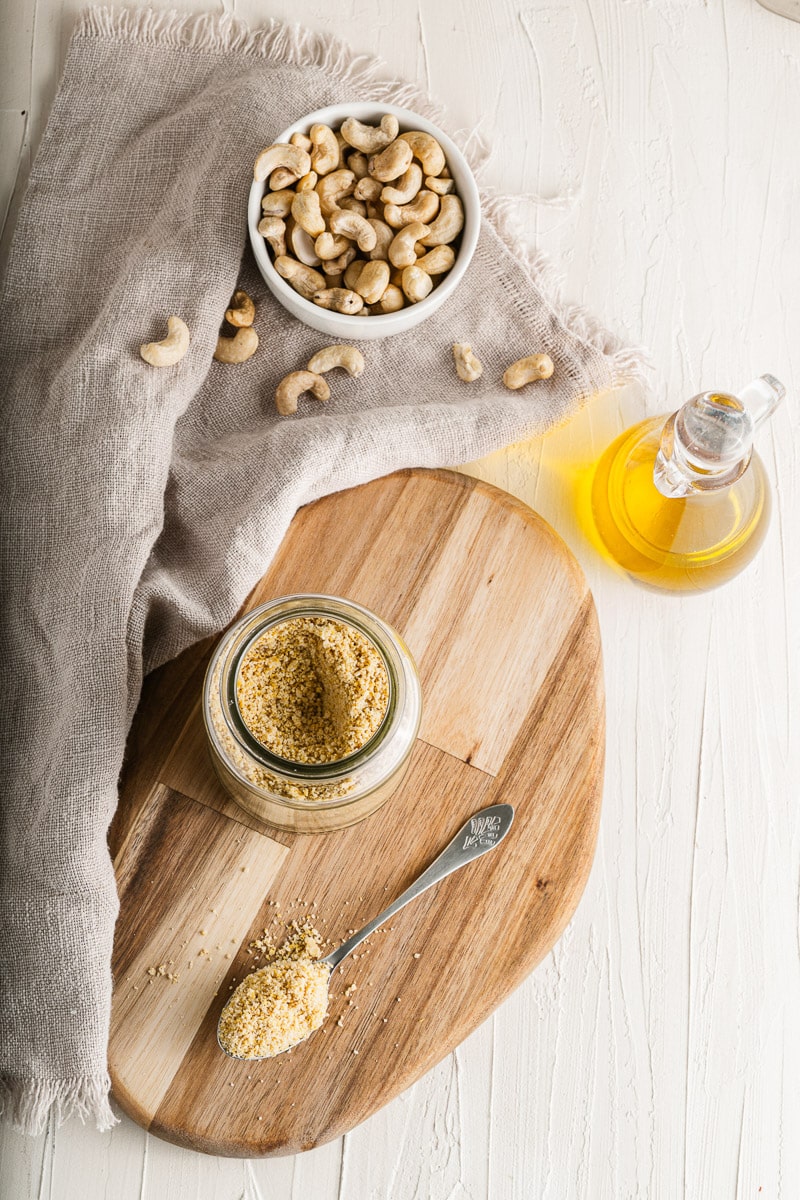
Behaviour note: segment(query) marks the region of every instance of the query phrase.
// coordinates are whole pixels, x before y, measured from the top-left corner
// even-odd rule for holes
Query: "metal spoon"
[[[470,818],[438,856],[397,899],[375,918],[319,962],[328,965],[331,974],[341,962],[382,924],[423,892],[450,874],[491,850],[503,839],[510,829],[514,815],[514,808],[508,804],[498,804],[483,809]],[[249,1062],[260,1061],[259,1057],[245,1058],[231,1054],[220,1042],[218,1021],[217,1040],[221,1050],[230,1057]],[[300,1039],[295,1045],[306,1039]]]

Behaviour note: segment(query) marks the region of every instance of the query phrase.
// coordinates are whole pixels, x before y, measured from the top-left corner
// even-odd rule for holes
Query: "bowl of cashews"
[[[454,291],[467,270],[479,237],[480,203],[477,186],[465,158],[450,138],[428,120],[408,110],[388,104],[354,103],[333,105],[307,115],[279,134],[256,158],[248,207],[249,235],[258,268],[273,295],[298,320],[326,334],[350,340],[372,340],[407,331],[433,314]]]

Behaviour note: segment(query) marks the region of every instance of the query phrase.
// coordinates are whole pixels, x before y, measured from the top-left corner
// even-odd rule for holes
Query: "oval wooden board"
[[[111,830],[121,901],[115,944],[110,1066],[115,1098],[130,1116],[161,1138],[208,1153],[247,1157],[303,1151],[342,1134],[385,1104],[448,1053],[520,983],[558,939],[576,906],[590,870],[599,818],[604,747],[604,709],[599,632],[586,578],[558,535],[529,508],[491,486],[453,472],[411,470],[323,499],[298,512],[274,561],[245,607],[291,592],[325,592],[352,598],[381,614],[404,635],[421,670],[424,718],[407,779],[385,807],[366,821],[339,832],[311,836],[274,832],[238,809],[219,787],[206,754],[199,708],[200,681],[212,643],[195,648],[148,679],[132,734],[120,808]],[[245,1065],[226,1058],[216,1046],[215,1027],[222,1002],[252,964],[246,947],[265,927],[310,914],[334,945],[373,916],[410,883],[473,812],[501,800],[517,809],[512,831],[499,848],[427,892],[373,936],[368,953],[352,958],[333,976],[328,1022],[307,1043],[274,1060]],[[178,980],[146,974],[162,963]]]

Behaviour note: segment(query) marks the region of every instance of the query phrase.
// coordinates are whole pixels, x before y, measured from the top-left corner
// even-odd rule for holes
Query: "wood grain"
[[[524,978],[557,939],[576,906],[590,868],[598,824],[604,741],[602,674],[597,620],[585,579],[563,543],[533,512],[503,492],[454,472],[411,470],[335,495],[302,509],[247,607],[294,590],[339,593],[368,606],[396,625],[416,656],[429,709],[403,786],[380,812],[350,829],[322,835],[278,834],[244,813],[221,791],[206,753],[197,696],[200,662],[191,656],[182,662],[192,687],[181,686],[175,664],[147,692],[137,723],[117,827],[116,867],[122,904],[115,947],[110,1065],[115,1097],[135,1120],[167,1140],[210,1153],[246,1157],[291,1153],[325,1143],[365,1119],[448,1053]],[[501,849],[441,884],[404,911],[334,975],[329,1019],[321,1032],[289,1054],[263,1063],[239,1064],[219,1053],[215,1024],[226,995],[253,965],[247,946],[265,929],[308,914],[334,945],[377,913],[419,873],[471,813],[500,800],[515,805],[515,826]],[[349,981],[358,984],[352,1004],[343,993]],[[147,772],[135,760],[144,752],[151,766]],[[168,976],[147,973],[164,963]]]

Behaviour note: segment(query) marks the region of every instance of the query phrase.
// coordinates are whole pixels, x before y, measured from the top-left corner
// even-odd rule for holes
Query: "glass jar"
[[[273,827],[300,832],[321,832],[352,825],[370,815],[389,799],[404,777],[421,720],[421,687],[412,655],[398,634],[372,612],[349,600],[325,595],[306,594],[279,598],[248,612],[228,630],[215,650],[206,673],[203,696],[203,714],[212,763],[222,785],[241,808]],[[237,696],[237,683],[242,661],[252,644],[271,628],[291,618],[324,617],[351,627],[368,640],[383,660],[388,682],[388,703],[382,723],[362,748],[335,762],[318,764],[297,763],[278,757],[253,737],[241,716]]]

